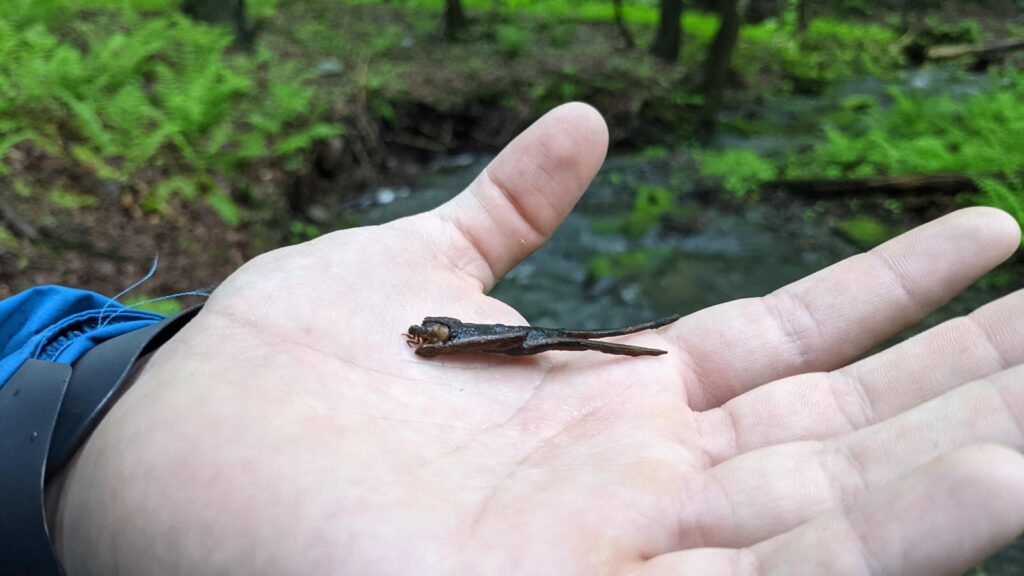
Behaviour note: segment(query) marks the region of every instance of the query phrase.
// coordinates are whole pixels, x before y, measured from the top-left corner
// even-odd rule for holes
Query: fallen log
[[[952,195],[965,192],[978,192],[977,183],[971,177],[961,174],[943,174],[884,176],[861,178],[837,179],[788,179],[771,181],[765,184],[766,188],[786,191],[794,194],[819,198],[831,198],[855,195],[884,194],[892,196],[905,196],[938,194],[943,195]]]
[[[977,44],[938,45],[927,48],[925,52],[925,59],[931,61],[939,61],[953,59],[965,56],[973,56],[976,61],[983,60],[989,60],[1000,57],[1010,52],[1024,49],[1024,38],[1013,38]]]

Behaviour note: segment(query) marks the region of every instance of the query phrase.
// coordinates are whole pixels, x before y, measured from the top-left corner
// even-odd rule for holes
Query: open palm
[[[555,110],[513,142],[463,194],[436,210],[386,225],[339,232],[254,259],[218,288],[201,314],[155,356],[90,440],[69,474],[60,508],[59,546],[71,573],[180,574],[956,574],[1024,530],[1024,457],[1010,449],[1024,446],[1024,322],[1024,294],[1014,294],[872,357],[849,362],[931,311],[1012,252],[1020,240],[1014,220],[993,209],[962,210],[767,296],[705,309],[658,331],[619,338],[624,342],[667,349],[667,356],[638,358],[558,352],[523,358],[473,354],[426,360],[413,354],[401,334],[425,315],[447,315],[473,322],[525,323],[517,311],[485,295],[501,275],[544,242],[571,209],[603,161],[608,136],[598,114],[586,106],[570,105]]]

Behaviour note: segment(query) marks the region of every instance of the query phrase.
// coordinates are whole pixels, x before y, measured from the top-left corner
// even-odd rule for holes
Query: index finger
[[[689,405],[698,411],[715,407],[735,396],[767,382],[800,373],[836,369],[928,315],[990,269],[1009,257],[1020,243],[1020,230],[1014,218],[997,209],[976,207],[957,211],[906,233],[870,251],[851,257],[763,297],[731,302],[697,312],[676,322],[668,332],[683,354]]]

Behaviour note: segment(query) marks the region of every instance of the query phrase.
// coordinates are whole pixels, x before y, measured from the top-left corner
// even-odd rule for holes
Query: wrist
[[[78,481],[82,453],[95,452],[95,440],[82,451],[91,434],[130,383],[143,373],[136,361],[167,341],[198,312],[198,307],[173,317],[154,322],[145,317],[134,323],[113,324],[103,308],[73,314],[36,336],[32,328],[54,315],[45,311],[16,327],[14,335],[8,334],[17,351],[1,360],[7,372],[13,364],[15,371],[0,388],[0,460],[10,468],[10,473],[0,477],[0,485],[7,501],[0,507],[0,532],[9,535],[0,540],[0,573],[62,574],[59,558],[73,556],[66,553],[76,536],[64,521],[65,502],[78,493],[91,494],[89,478],[115,484],[116,479],[86,474]],[[8,316],[32,315],[32,311],[8,304]],[[100,505],[101,514],[112,515]]]
[[[101,421],[96,431],[85,438],[81,446],[65,467],[46,482],[45,489],[46,516],[54,552],[68,574],[88,573],[85,567],[98,565],[99,558],[88,558],[78,554],[68,554],[67,550],[103,554],[101,549],[79,545],[86,537],[82,530],[91,530],[102,525],[107,519],[97,517],[86,523],[66,522],[68,509],[80,509],[77,505],[68,506],[69,502],[94,499],[99,494],[97,478],[86,471],[93,468],[89,462],[93,454],[117,454],[101,445],[111,441],[110,435],[98,432],[104,428]],[[115,403],[142,377],[153,354],[149,353],[139,358],[125,379],[118,398],[112,398],[111,403]]]

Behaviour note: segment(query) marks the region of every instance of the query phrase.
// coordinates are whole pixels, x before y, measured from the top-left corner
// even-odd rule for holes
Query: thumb
[[[511,142],[461,194],[423,217],[440,219],[454,228],[453,240],[441,247],[443,253],[459,268],[480,281],[485,291],[490,289],[507,271],[543,244],[567,216],[588,186],[605,158],[608,140],[607,128],[599,112],[585,103],[569,103],[550,111]]]

